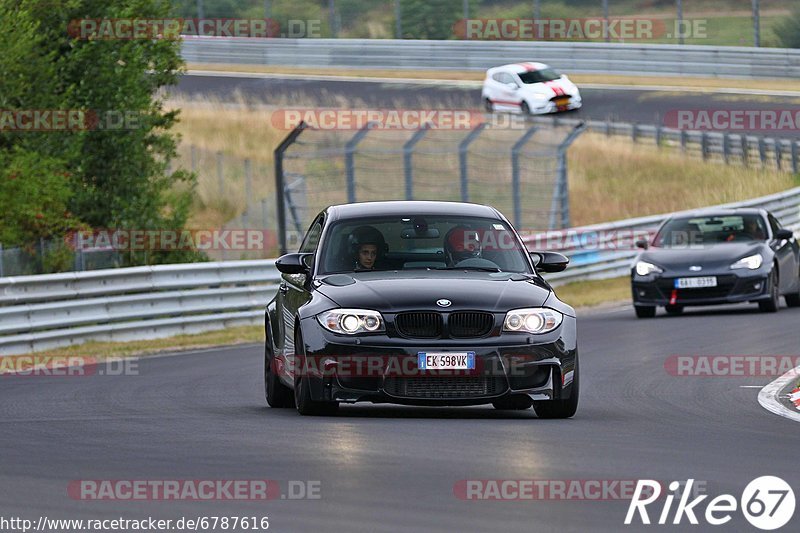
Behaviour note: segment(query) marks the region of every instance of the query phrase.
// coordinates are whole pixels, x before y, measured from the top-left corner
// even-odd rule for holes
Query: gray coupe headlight
[[[554,330],[560,325],[563,319],[563,315],[559,312],[548,308],[524,308],[509,311],[504,319],[503,331],[514,332],[523,332],[535,334],[543,334]]]
[[[752,270],[756,270],[762,266],[763,260],[763,256],[760,254],[755,254],[750,256],[745,257],[737,261],[730,266],[731,269],[737,269],[746,268]]]
[[[645,276],[654,273],[662,273],[663,269],[651,263],[644,261],[638,261],[635,266],[635,270],[637,274],[641,276]]]
[[[326,329],[332,332],[342,334],[353,335],[363,333],[372,333],[385,331],[384,322],[381,314],[377,311],[358,309],[335,309],[318,314],[317,321]]]

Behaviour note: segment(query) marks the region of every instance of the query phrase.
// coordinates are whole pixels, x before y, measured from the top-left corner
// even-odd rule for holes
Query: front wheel
[[[679,315],[683,313],[684,309],[684,307],[680,305],[666,305],[665,307],[665,311],[670,315]]]
[[[303,360],[305,354],[301,353],[304,345],[299,330],[299,326],[296,326],[295,345],[295,357],[301,359],[300,364],[295,365],[296,370],[299,367],[300,376],[295,378],[294,399],[297,410],[301,415],[308,416],[329,416],[335,414],[338,410],[339,406],[338,402],[328,402],[316,401],[312,399],[310,387],[309,377],[304,375],[306,366]]]
[[[768,288],[770,297],[768,300],[759,302],[759,311],[764,312],[773,313],[778,311],[779,305],[779,280],[777,270],[774,268],[768,279]]]
[[[651,318],[655,317],[656,313],[656,306],[640,306],[634,305],[635,315],[636,313],[637,318]]]
[[[572,417],[576,413],[579,399],[579,369],[578,360],[576,355],[574,375],[569,398],[565,399],[551,400],[533,401],[533,407],[538,417],[544,419],[563,419]]]
[[[798,289],[793,293],[785,295],[785,299],[787,306],[792,308],[796,307],[800,307],[800,280],[798,280]]]
[[[531,112],[527,102],[523,101],[520,108],[523,115],[527,116],[531,116]]]
[[[490,113],[494,112],[494,106],[492,102],[489,98],[485,98],[484,101],[484,108],[486,112]]]

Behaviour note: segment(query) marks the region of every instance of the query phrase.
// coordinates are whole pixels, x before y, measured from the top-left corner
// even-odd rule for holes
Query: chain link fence
[[[582,123],[576,126],[533,125],[527,122],[523,128],[495,128],[483,123],[466,130],[438,129],[426,126],[410,130],[380,129],[371,123],[356,131],[317,130],[301,124],[275,153],[277,190],[284,189],[285,195],[284,214],[279,213],[277,222],[282,251],[292,249],[297,234],[302,234],[317,212],[332,204],[385,200],[428,200],[461,201],[492,205],[508,216],[517,228],[548,229],[567,227],[569,223],[567,185],[566,150],[583,129]]]

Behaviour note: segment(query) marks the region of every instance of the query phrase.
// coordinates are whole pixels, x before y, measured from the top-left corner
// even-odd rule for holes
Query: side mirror
[[[309,262],[313,254],[307,253],[290,253],[282,256],[276,260],[276,267],[281,273],[288,274],[309,274],[311,270]]]
[[[541,271],[551,273],[560,272],[566,269],[569,263],[569,258],[560,253],[545,251],[538,251],[536,252],[530,252],[535,267]]]
[[[649,243],[647,239],[640,239],[635,242],[635,246],[638,248],[643,249],[645,250],[649,248]]]
[[[779,229],[775,234],[775,239],[778,240],[790,240],[794,237],[794,233],[791,230],[787,229]]]

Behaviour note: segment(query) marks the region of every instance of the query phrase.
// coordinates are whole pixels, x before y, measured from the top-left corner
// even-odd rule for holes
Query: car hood
[[[729,269],[730,265],[741,258],[758,253],[764,254],[765,243],[759,242],[741,242],[739,243],[723,243],[712,245],[707,245],[700,248],[652,248],[640,254],[639,259],[673,271],[688,271],[689,266],[701,266],[704,271],[715,269]]]
[[[579,92],[576,86],[569,80],[563,76],[560,79],[546,82],[527,84],[523,87],[523,90],[533,93],[546,95],[548,98],[556,96],[568,95],[573,96],[577,95]]]
[[[317,290],[340,306],[346,308],[364,308],[387,312],[397,312],[409,310],[483,310],[491,312],[505,312],[510,309],[541,306],[551,292],[538,281],[523,275],[478,273],[471,273],[454,276],[447,271],[433,275],[418,275],[394,272],[388,273],[371,272],[323,277],[317,283]],[[446,299],[452,302],[451,306],[444,308],[436,305],[438,299]]]

